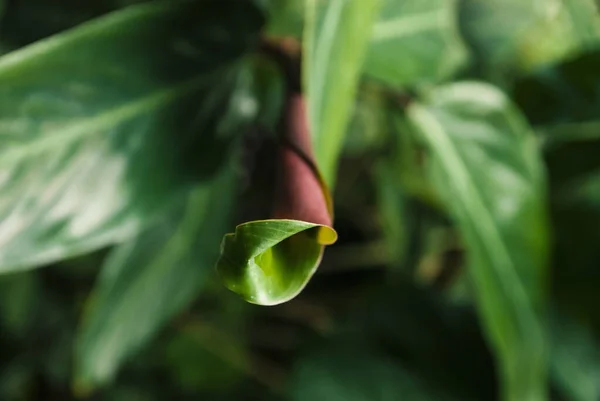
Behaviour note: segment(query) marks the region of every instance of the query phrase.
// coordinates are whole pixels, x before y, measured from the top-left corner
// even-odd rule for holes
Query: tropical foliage
[[[1,400],[226,400],[363,401],[412,400],[600,401],[600,315],[596,306],[600,287],[600,75],[600,14],[594,0],[86,0],[0,0],[0,385]]]

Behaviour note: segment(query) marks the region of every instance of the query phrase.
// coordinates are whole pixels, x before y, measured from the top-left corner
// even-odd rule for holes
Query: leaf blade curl
[[[338,235],[332,227],[333,215],[330,194],[314,162],[304,102],[301,95],[293,94],[287,99],[283,120],[286,136],[278,150],[278,177],[276,185],[276,198],[271,219],[252,221],[238,225],[234,233],[226,234],[221,245],[221,255],[216,268],[225,286],[248,302],[263,305],[276,305],[290,300],[301,292],[318,268],[326,245],[334,244]]]

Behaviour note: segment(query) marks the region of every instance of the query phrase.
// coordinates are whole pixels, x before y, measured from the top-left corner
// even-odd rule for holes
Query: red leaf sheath
[[[273,217],[279,219],[292,219],[331,226],[332,222],[326,199],[326,189],[321,180],[314,161],[305,103],[301,94],[293,94],[288,98],[285,113],[285,122],[282,127],[286,129],[285,138],[279,149],[278,177],[275,208]]]

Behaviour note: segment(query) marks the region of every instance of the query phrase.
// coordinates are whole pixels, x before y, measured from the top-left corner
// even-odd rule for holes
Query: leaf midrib
[[[533,311],[529,309],[524,310],[520,306],[530,304],[527,294],[516,274],[515,265],[489,212],[484,205],[481,195],[472,181],[466,167],[462,162],[454,143],[450,140],[444,129],[434,117],[422,106],[414,104],[409,110],[410,115],[422,124],[425,129],[420,130],[431,148],[435,149],[435,152],[442,163],[458,173],[454,176],[462,182],[472,196],[465,196],[466,191],[458,191],[460,201],[464,206],[472,221],[478,220],[480,224],[473,224],[491,256],[495,255],[502,262],[498,263],[492,262],[493,270],[500,286],[502,285],[504,294],[511,293],[514,297],[505,297],[506,301],[510,303],[513,310],[520,327],[520,332],[527,332],[534,333],[539,331],[537,325],[529,323],[536,321]],[[499,274],[498,267],[505,264],[513,269],[505,269],[504,274]],[[478,218],[474,219],[469,210],[475,210],[479,212]],[[504,279],[508,274],[509,280]],[[526,319],[523,315],[528,315]]]

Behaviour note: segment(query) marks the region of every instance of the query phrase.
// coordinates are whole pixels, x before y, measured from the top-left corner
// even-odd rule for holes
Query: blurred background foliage
[[[600,288],[600,20],[594,0],[199,0],[195,1],[77,0],[2,0],[0,10],[0,400],[233,400],[354,401],[421,400],[600,401],[600,316],[597,293]],[[285,77],[259,44],[267,38],[304,51],[303,71],[317,158],[334,191],[338,243],[328,249],[316,275],[300,296],[286,304],[267,308],[244,303],[222,286],[214,272],[221,236],[242,222],[267,216],[271,202],[277,132]]]

